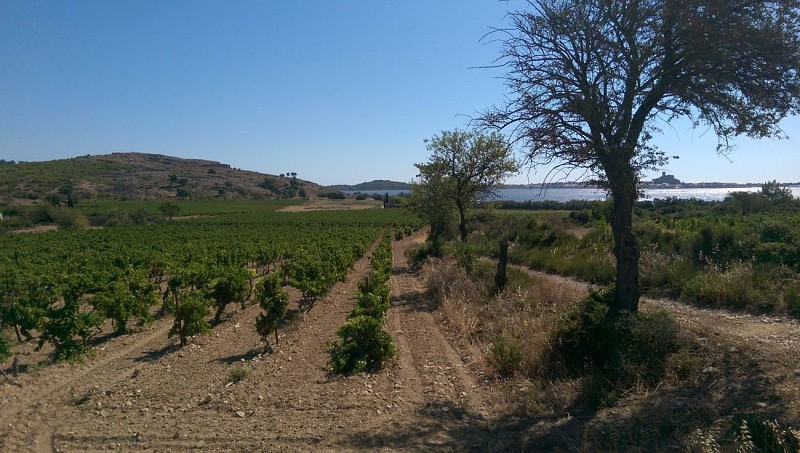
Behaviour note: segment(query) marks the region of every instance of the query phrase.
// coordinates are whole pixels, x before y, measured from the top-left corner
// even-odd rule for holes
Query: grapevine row
[[[343,279],[358,257],[362,256],[384,226],[393,226],[403,218],[375,211],[371,213],[282,213],[264,212],[242,213],[149,225],[128,225],[81,232],[64,231],[33,235],[0,235],[0,327],[20,341],[36,341],[39,347],[50,342],[57,360],[75,360],[90,351],[89,342],[106,320],[110,320],[116,333],[125,333],[133,324],[142,325],[153,320],[154,314],[173,313],[176,321],[172,331],[185,343],[188,336],[208,329],[211,308],[215,309],[214,320],[219,321],[228,303],[242,303],[264,291],[260,278],[279,269],[283,282],[298,287],[308,302],[325,293],[332,284]],[[0,355],[8,351],[4,336],[0,336]]]

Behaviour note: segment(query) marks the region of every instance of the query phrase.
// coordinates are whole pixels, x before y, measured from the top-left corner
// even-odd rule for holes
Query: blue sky
[[[114,152],[135,151],[220,161],[239,168],[272,173],[297,172],[299,177],[324,184],[354,183],[375,179],[411,180],[415,174],[413,163],[428,159],[423,140],[443,130],[465,126],[469,116],[503,100],[502,70],[470,69],[492,63],[499,51],[497,44],[481,38],[493,27],[503,26],[507,10],[520,7],[521,1],[469,0],[341,0],[229,1],[39,1],[5,0],[0,3],[0,159],[34,161]],[[782,124],[792,141],[737,140],[738,150],[727,159],[716,155],[713,132],[690,129],[687,122],[672,123],[655,142],[669,154],[682,156],[664,169],[686,181],[762,182],[767,180],[800,181],[800,119],[792,118]],[[525,171],[510,182],[540,182],[547,170]]]

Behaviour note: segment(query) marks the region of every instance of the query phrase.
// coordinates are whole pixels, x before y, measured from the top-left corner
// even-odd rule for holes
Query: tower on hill
[[[667,184],[671,185],[676,184],[681,184],[681,181],[677,179],[674,175],[669,175],[665,173],[667,172],[662,172],[662,176],[652,180],[652,183],[657,184]]]

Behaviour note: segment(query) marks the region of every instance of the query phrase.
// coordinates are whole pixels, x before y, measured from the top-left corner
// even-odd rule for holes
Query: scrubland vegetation
[[[455,221],[411,254],[422,268],[431,294],[448,323],[464,338],[482,351],[487,368],[518,397],[513,402],[519,412],[536,417],[612,411],[617,407],[636,407],[662,394],[687,395],[708,384],[709,363],[720,363],[722,353],[705,345],[702,333],[681,327],[672,313],[662,309],[611,313],[615,261],[611,248],[613,241],[606,217],[611,207],[610,202],[530,203],[503,202],[499,211],[496,205],[484,204],[473,212],[468,241],[458,241]],[[637,202],[633,231],[642,249],[640,283],[645,296],[670,298],[701,307],[799,318],[797,296],[800,279],[800,202],[774,183],[767,183],[759,193],[734,193],[721,202],[670,199]],[[800,443],[795,418],[781,418],[786,414],[750,410],[701,398],[687,408],[668,407],[640,417],[639,426],[608,431],[586,429],[584,442],[588,450],[666,449],[677,443],[687,451],[796,451]],[[509,268],[504,290],[497,291],[498,271],[494,262],[503,244],[511,238],[509,259],[523,268]],[[535,277],[522,269],[531,268],[594,284],[593,291],[573,280]]]
[[[776,196],[771,182],[760,193],[734,193],[722,202],[707,202],[671,199],[639,202],[635,209],[634,234],[642,249],[640,267],[640,285],[645,294],[652,297],[670,297],[696,305],[757,313],[772,313],[800,317],[800,278],[800,202],[785,193]],[[598,202],[577,211],[537,211],[537,215],[525,217],[518,231],[517,244],[511,253],[512,261],[538,269],[575,277],[595,284],[610,284],[614,278],[614,259],[611,250],[611,233],[604,216],[610,207],[606,203]]]

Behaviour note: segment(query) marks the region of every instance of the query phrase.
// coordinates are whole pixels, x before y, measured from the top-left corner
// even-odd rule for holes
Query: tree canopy
[[[655,169],[667,163],[666,155],[648,143],[660,126],[679,116],[690,117],[696,126],[708,125],[717,133],[719,153],[731,150],[730,138],[739,135],[754,137],[781,136],[780,119],[800,112],[800,21],[798,17],[798,0],[530,0],[529,10],[510,13],[510,28],[496,31],[501,35],[502,49],[498,64],[508,70],[505,79],[511,93],[506,103],[489,110],[482,116],[483,125],[509,131],[513,142],[524,147],[529,165],[555,164],[587,169],[608,188],[614,203],[610,223],[614,234],[617,275],[614,308],[636,311],[638,304],[638,270],[639,248],[631,233],[632,210],[642,169]]]
[[[432,223],[432,234],[439,228],[443,228],[442,222],[446,222],[453,207],[457,211],[459,218],[459,231],[462,242],[467,240],[466,213],[478,201],[491,194],[504,179],[517,171],[517,164],[512,155],[512,151],[502,135],[496,132],[485,134],[474,131],[444,131],[427,141],[427,149],[432,153],[427,163],[415,164],[419,171],[419,182],[412,186],[412,199],[416,204],[418,212]]]

